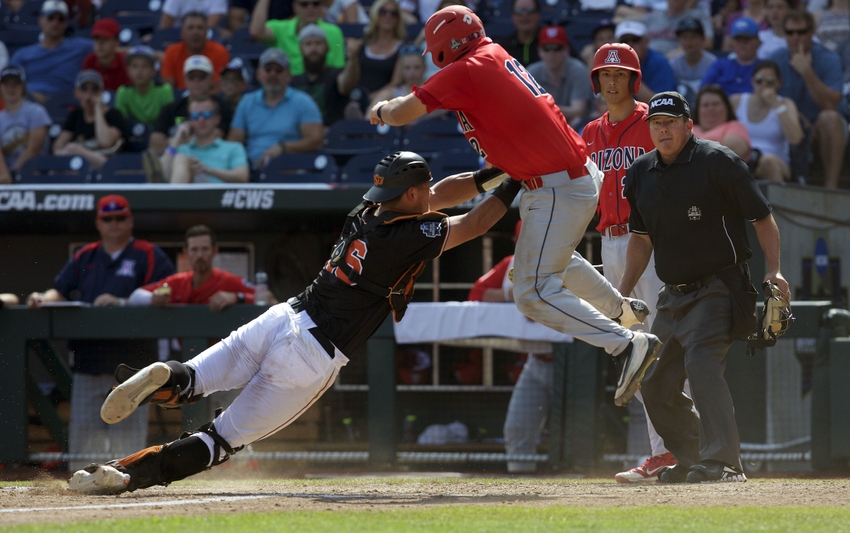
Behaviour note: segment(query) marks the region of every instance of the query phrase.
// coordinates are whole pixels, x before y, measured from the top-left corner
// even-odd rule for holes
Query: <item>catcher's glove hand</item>
[[[778,286],[768,281],[762,284],[766,298],[762,315],[762,319],[757,331],[748,338],[748,346],[750,354],[754,354],[754,349],[774,346],[778,337],[782,336],[787,330],[795,319],[792,314],[790,303]]]

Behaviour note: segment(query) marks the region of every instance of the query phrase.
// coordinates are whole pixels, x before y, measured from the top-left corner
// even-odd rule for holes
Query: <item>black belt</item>
[[[317,327],[313,327],[308,330],[320,344],[329,356],[333,359],[335,356],[335,347],[331,340]],[[296,297],[292,297],[287,302],[293,309],[297,313],[305,311],[305,307],[302,301]]]
[[[715,273],[703,277],[691,283],[685,284],[666,284],[666,287],[682,294],[687,294],[695,291],[707,285],[718,278],[717,273]],[[743,263],[739,263],[720,270],[719,272],[734,268],[743,268]]]

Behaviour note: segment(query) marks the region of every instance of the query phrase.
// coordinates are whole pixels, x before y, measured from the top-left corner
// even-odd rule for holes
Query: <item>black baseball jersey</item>
[[[757,185],[744,162],[729,149],[717,143],[692,136],[672,165],[664,165],[656,149],[636,159],[627,173],[624,192],[631,206],[630,231],[648,235],[654,247],[657,274],[663,282],[673,284],[689,283],[748,259],[752,255],[746,234],[745,221],[758,221],[769,215],[772,209]]]
[[[423,218],[402,216],[383,224],[350,243],[344,260],[359,275],[382,287],[392,287],[412,265],[438,257],[444,249],[450,229],[448,216],[431,216]],[[351,282],[343,272],[328,261],[313,283],[298,297],[303,303],[306,310],[321,331],[345,354],[350,354],[365,343],[382,323],[391,310],[387,299]],[[374,218],[376,209],[372,207],[363,212],[354,222],[354,230]]]

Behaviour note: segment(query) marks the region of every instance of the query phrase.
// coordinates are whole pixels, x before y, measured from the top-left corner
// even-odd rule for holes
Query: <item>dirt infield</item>
[[[460,505],[502,506],[509,505],[542,507],[559,506],[615,507],[661,505],[690,506],[817,506],[848,507],[850,502],[847,497],[850,479],[757,479],[744,483],[701,485],[621,485],[607,479],[580,479],[564,477],[530,478],[478,478],[459,474],[417,475],[419,477],[372,476],[326,479],[244,480],[237,481],[216,479],[209,473],[168,487],[158,487],[116,496],[83,496],[67,491],[65,481],[52,479],[37,481],[21,486],[0,486],[0,525],[74,522],[105,519],[159,516],[222,514],[308,510],[390,509]]]

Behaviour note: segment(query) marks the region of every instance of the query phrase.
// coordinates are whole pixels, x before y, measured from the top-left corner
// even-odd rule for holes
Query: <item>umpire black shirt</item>
[[[758,221],[769,215],[772,209],[756,184],[745,163],[729,149],[717,143],[692,136],[676,159],[671,165],[664,164],[656,149],[637,158],[627,172],[624,191],[631,207],[630,230],[635,233],[648,235],[654,247],[657,274],[662,281],[671,284],[686,284],[748,259],[751,255],[744,221]]]

